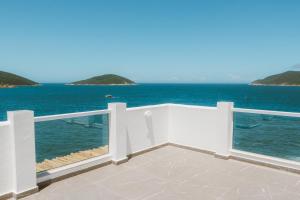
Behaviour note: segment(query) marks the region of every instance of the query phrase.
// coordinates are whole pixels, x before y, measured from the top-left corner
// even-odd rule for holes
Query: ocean
[[[106,108],[108,102],[126,102],[128,107],[166,103],[180,103],[193,105],[216,106],[217,101],[234,101],[235,107],[274,110],[300,112],[300,87],[281,87],[251,86],[244,84],[141,84],[129,86],[69,86],[62,84],[43,84],[42,86],[34,87],[24,87],[4,89],[0,89],[0,97],[1,101],[0,108],[0,120],[6,119],[6,111],[28,109],[34,111],[36,116],[84,111]],[[104,97],[108,94],[113,95],[114,99],[108,99]]]
[[[296,112],[300,112],[300,87],[253,86],[242,84],[141,84],[126,86],[70,86],[62,84],[43,84],[42,86],[34,87],[22,87],[6,89],[0,89],[0,120],[6,120],[6,111],[21,110],[33,110],[36,116],[105,109],[108,102],[126,102],[129,107],[167,103],[176,103],[193,105],[212,106],[216,106],[217,101],[229,101],[234,102],[235,107]],[[235,113],[234,142],[234,148],[294,160],[299,160],[300,156],[300,121],[296,118],[289,118],[270,116],[253,115],[240,113]],[[68,133],[57,131],[56,127],[71,126],[69,122],[64,122],[58,121],[56,126],[54,122],[44,122],[37,126],[36,141],[38,162],[68,153],[93,147],[106,144],[108,137],[102,137],[102,141],[96,141],[92,138],[98,133],[94,129],[95,134],[80,134],[77,132],[83,133],[80,127],[80,122],[72,126],[74,130]],[[73,141],[66,145],[66,141],[70,141],[71,135],[76,135],[76,142]],[[112,100],[104,97],[108,94],[113,96]],[[79,143],[82,147],[74,149]],[[83,137],[88,142],[82,142]],[[102,130],[107,131],[107,127]],[[54,143],[59,143],[55,147]],[[97,119],[101,121],[106,119]],[[65,150],[57,150],[61,148]]]

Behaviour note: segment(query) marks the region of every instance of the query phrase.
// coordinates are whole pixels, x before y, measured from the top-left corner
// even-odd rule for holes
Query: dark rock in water
[[[105,95],[105,98],[113,98],[113,96],[111,95]]]

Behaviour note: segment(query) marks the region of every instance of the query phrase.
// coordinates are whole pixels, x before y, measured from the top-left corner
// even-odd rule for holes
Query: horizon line
[[[250,82],[137,82],[134,84],[131,85],[140,84],[249,84],[252,82],[248,83]],[[38,84],[68,84],[71,82],[41,82]],[[104,83],[103,85],[105,85]]]

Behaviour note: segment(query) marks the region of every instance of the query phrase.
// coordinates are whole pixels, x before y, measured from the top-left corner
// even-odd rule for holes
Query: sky
[[[94,0],[44,0],[40,1],[26,0],[0,0],[0,70],[18,74],[42,83],[53,82],[70,82],[108,73],[112,73],[124,76],[141,83],[247,83],[265,76],[290,70],[300,70],[300,1],[282,0],[237,0],[210,0],[204,1],[180,0]]]

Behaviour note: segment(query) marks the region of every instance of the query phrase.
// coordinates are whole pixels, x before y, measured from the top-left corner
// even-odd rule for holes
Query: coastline
[[[10,88],[25,87],[34,87],[41,86],[41,84],[29,85],[16,85],[2,84],[4,85],[0,85],[0,89],[6,88]]]
[[[132,84],[80,84],[68,83],[64,85],[71,86],[128,86],[137,85],[136,83]]]
[[[272,86],[287,87],[300,87],[300,85],[285,84],[263,84],[255,83],[251,83],[247,85],[254,86]]]
[[[13,85],[0,85],[0,88],[15,88],[17,86]]]

